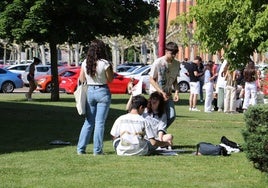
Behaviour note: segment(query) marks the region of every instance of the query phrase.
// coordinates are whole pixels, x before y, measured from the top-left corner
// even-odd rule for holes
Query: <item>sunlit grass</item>
[[[112,103],[106,125],[104,148],[106,155],[94,157],[92,153],[92,142],[87,149],[88,154],[84,156],[77,156],[76,151],[76,144],[83,121],[82,117],[78,116],[75,107],[73,95],[60,94],[60,102],[50,102],[50,94],[34,94],[35,101],[25,101],[23,92],[18,94],[0,94],[0,187],[102,187],[239,187],[266,187],[268,182],[266,175],[253,168],[251,163],[247,159],[244,153],[236,153],[228,157],[217,157],[195,156],[190,153],[195,152],[195,146],[198,142],[203,141],[219,144],[221,136],[225,135],[230,139],[243,144],[241,132],[244,127],[243,114],[230,115],[216,112],[209,114],[202,112],[188,112],[188,94],[180,94],[182,100],[176,105],[177,117],[167,132],[174,134],[174,144],[187,152],[174,156],[118,157],[113,150],[109,132],[115,119],[120,115],[125,113],[125,104],[128,99],[129,95],[112,95]],[[53,140],[60,140],[72,142],[70,146],[55,146],[48,144]],[[203,106],[199,104],[198,108],[203,110]]]

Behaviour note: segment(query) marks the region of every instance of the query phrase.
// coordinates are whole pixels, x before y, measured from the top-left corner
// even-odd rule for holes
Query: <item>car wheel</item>
[[[15,87],[13,83],[13,82],[8,81],[4,83],[3,84],[1,89],[3,93],[12,93],[14,91]]]
[[[184,81],[183,81],[178,84],[180,92],[184,93],[188,91],[190,87],[188,83]]]
[[[45,90],[46,93],[50,93],[52,89],[51,82],[47,84]]]

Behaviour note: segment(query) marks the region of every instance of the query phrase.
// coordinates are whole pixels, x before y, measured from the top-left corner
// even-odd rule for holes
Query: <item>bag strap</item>
[[[198,155],[200,146],[200,144],[199,142],[196,146],[196,155]]]

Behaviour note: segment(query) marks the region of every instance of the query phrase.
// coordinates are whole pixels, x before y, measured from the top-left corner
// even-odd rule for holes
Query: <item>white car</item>
[[[117,73],[126,72],[134,66],[128,65],[119,65],[116,67],[116,71]]]
[[[25,72],[26,68],[31,64],[29,63],[25,64],[19,64],[11,65],[5,68],[11,72],[19,74],[21,74],[21,75]]]
[[[137,66],[133,66],[129,69],[127,71],[121,72],[119,72],[117,73],[124,76],[133,74],[136,70],[142,67],[143,66],[139,65]]]
[[[52,65],[36,65],[35,68],[35,77],[42,75],[45,75],[49,73],[51,66]],[[24,85],[28,86],[29,83],[27,79],[27,76],[29,72],[29,67],[27,67],[25,71],[24,71],[22,75],[22,79],[24,83]]]
[[[151,69],[151,65],[148,65],[148,66],[144,68],[144,67],[141,68],[136,71],[136,74],[127,75],[126,77],[132,77],[139,80],[142,79],[143,83],[145,86],[146,93],[148,93],[150,85],[150,78],[149,74]],[[190,88],[190,80],[186,73],[188,73],[187,69],[185,68],[183,64],[181,64],[180,69],[180,74],[177,78],[177,82],[179,87],[180,92],[184,93],[188,91]]]
[[[149,77],[150,79],[149,74],[151,69],[151,65],[145,65],[147,66],[143,66],[135,70],[132,74],[126,75],[124,75],[124,77],[129,78],[133,78],[139,80],[143,79],[142,80],[144,86],[145,84],[145,92],[148,93],[149,88],[150,84]]]
[[[190,88],[190,80],[189,76],[186,75],[188,72],[184,65],[182,63],[180,66],[180,74],[177,78],[177,82],[179,87],[180,92],[184,92],[183,93],[187,92]]]

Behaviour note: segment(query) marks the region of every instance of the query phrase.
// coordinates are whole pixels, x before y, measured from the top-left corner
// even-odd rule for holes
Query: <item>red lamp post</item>
[[[160,15],[159,32],[159,38],[158,55],[159,57],[163,56],[165,53],[165,49],[166,33],[166,14],[167,0],[160,0]]]

